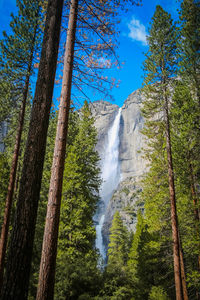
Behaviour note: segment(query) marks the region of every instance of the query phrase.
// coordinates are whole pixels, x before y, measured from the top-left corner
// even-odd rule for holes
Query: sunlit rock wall
[[[141,114],[141,110],[142,102],[143,98],[139,90],[137,90],[130,95],[124,103],[122,107],[122,114],[120,132],[120,151],[119,155],[121,166],[121,172],[122,180],[128,177],[133,176],[139,176],[143,174],[146,168],[146,163],[142,156],[141,150],[145,145],[145,139],[141,132],[144,125],[144,119]]]
[[[110,200],[106,210],[103,228],[103,238],[106,245],[108,242],[109,229],[111,225],[113,216],[116,210],[119,211],[124,223],[129,230],[135,230],[137,212],[138,208],[142,208],[142,203],[138,202],[140,190],[141,192],[140,181],[142,176],[147,169],[147,164],[143,157],[142,148],[145,147],[145,137],[142,135],[141,130],[144,125],[144,118],[142,117],[141,110],[143,100],[143,96],[139,90],[137,90],[130,95],[125,101],[122,110],[120,122],[119,137],[120,141],[119,148],[119,158],[120,164],[121,182]],[[91,106],[92,113],[95,119],[95,123],[98,133],[98,138],[97,149],[101,158],[104,158],[108,135],[109,128],[111,127],[119,108],[117,105],[102,101],[94,102]]]
[[[144,120],[141,114],[141,110],[143,97],[138,89],[130,95],[124,103],[122,107],[122,111],[120,123],[120,131],[119,129],[120,140],[119,157],[121,169],[121,178],[122,180],[128,177],[135,176],[139,176],[143,174],[146,168],[146,162],[142,157],[142,153],[139,153],[144,146],[145,148],[145,139],[141,132],[144,125]],[[112,124],[117,113],[119,108],[117,105],[104,101],[97,101],[92,103],[90,107],[93,115],[95,119],[95,126],[98,132],[98,138],[97,149],[99,153],[101,158],[104,157],[105,153],[106,142],[108,137],[108,131]]]

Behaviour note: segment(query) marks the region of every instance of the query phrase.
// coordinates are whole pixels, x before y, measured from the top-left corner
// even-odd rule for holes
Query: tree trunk
[[[72,74],[73,68],[74,46],[75,40],[78,6],[78,0],[71,0],[67,39],[64,60],[63,82],[62,83],[61,100],[59,110],[57,129],[53,159],[49,192],[47,211],[45,228],[43,242],[42,254],[40,266],[40,271],[37,295],[37,300],[52,300],[54,293],[55,269],[56,262],[57,246],[60,212],[60,208],[62,189],[66,144],[68,125],[68,121],[70,105],[71,95]]]
[[[21,139],[23,128],[25,112],[27,98],[30,78],[33,59],[34,47],[35,47],[36,35],[38,24],[36,23],[35,25],[33,38],[31,47],[30,51],[30,55],[25,83],[23,91],[23,98],[19,115],[19,119],[14,150],[11,169],[10,173],[8,189],[6,200],[5,208],[4,217],[1,233],[0,244],[0,291],[1,291],[3,280],[4,267],[6,250],[7,243],[10,218],[11,210],[12,206],[14,189],[18,162]]]
[[[199,235],[199,224],[200,220],[199,215],[198,202],[198,198],[195,186],[195,182],[194,178],[193,169],[191,162],[190,162],[189,166],[190,170],[190,178],[191,192],[194,208],[194,218],[196,227],[197,237],[198,239]],[[200,253],[197,258],[197,269],[199,273],[200,271]],[[196,296],[197,300],[199,300],[200,298],[200,292],[198,291],[196,291]],[[200,246],[199,244],[199,248],[200,250]]]
[[[48,125],[54,84],[58,51],[62,12],[63,0],[48,0],[47,14],[40,62],[36,87],[26,147],[25,152],[17,206],[13,231],[11,237],[11,242],[9,251],[5,278],[2,291],[1,300],[22,300],[27,299],[31,262],[33,244],[39,195],[40,190],[45,150]]]
[[[198,203],[198,199],[195,187],[195,183],[194,179],[193,170],[191,162],[190,163],[189,165],[190,169],[190,175],[191,191],[192,197],[194,208],[194,213],[195,223],[196,221],[198,225],[199,223],[199,214]]]
[[[181,243],[180,234],[179,235],[179,253],[180,257],[181,273],[182,284],[183,292],[183,298],[184,300],[188,300],[189,299],[188,296],[186,281],[185,269],[184,264],[184,260],[183,251]]]
[[[183,300],[183,296],[182,281],[181,274],[180,255],[179,244],[178,225],[178,221],[176,209],[176,201],[175,190],[174,179],[173,166],[171,149],[170,128],[168,110],[168,100],[166,95],[163,97],[165,98],[164,109],[166,127],[165,132],[166,130],[166,145],[167,151],[168,169],[169,191],[170,195],[171,209],[171,214],[172,236],[173,248],[174,270],[175,283],[176,295],[176,300]],[[166,94],[166,91],[163,93]]]

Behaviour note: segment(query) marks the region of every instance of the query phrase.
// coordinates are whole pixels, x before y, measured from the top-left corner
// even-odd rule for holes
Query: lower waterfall
[[[103,181],[101,187],[100,196],[102,203],[101,207],[99,209],[96,217],[99,223],[96,226],[96,248],[98,248],[100,253],[104,260],[106,259],[106,251],[105,247],[103,243],[102,230],[102,226],[103,226],[106,209],[110,199],[111,199],[113,192],[117,187],[119,183],[120,179],[120,175],[119,152],[119,133],[121,113],[121,107],[117,114],[111,127],[108,132],[108,141],[106,147],[105,154],[104,158],[102,162],[102,174],[101,176]]]

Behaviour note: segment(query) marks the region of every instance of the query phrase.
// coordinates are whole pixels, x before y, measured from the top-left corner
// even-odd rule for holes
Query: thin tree
[[[29,130],[24,159],[15,219],[13,231],[11,237],[11,242],[9,251],[5,278],[2,291],[1,300],[9,299],[22,300],[27,299],[28,287],[30,272],[31,260],[36,220],[38,203],[45,151],[47,133],[55,76],[58,51],[62,12],[63,4],[63,0],[49,0],[48,4],[44,35],[40,62],[36,87],[30,123]]]
[[[182,300],[183,298],[183,288],[182,283],[183,277],[181,277],[181,267],[180,248],[179,239],[178,222],[176,206],[176,198],[175,189],[174,176],[172,156],[171,143],[170,131],[169,114],[169,101],[167,95],[167,91],[164,86],[163,94],[164,96],[164,111],[165,123],[166,147],[167,151],[168,171],[169,188],[171,207],[171,216],[172,232],[173,248],[174,270],[175,281],[176,293],[176,299],[178,300]],[[165,84],[165,81],[163,77],[163,84]]]
[[[148,98],[152,100],[147,101],[146,107],[149,115],[150,116],[159,112],[163,115],[164,119],[165,129],[166,145],[168,169],[169,192],[171,207],[171,218],[172,234],[173,250],[174,272],[176,295],[176,300],[182,300],[184,295],[182,283],[184,276],[181,277],[181,265],[180,252],[179,237],[178,222],[176,206],[176,197],[174,179],[174,175],[171,144],[169,113],[169,105],[170,93],[172,78],[175,74],[176,66],[176,34],[174,25],[172,24],[172,20],[169,14],[163,10],[161,6],[157,6],[155,13],[152,19],[153,20],[148,39],[149,43],[149,51],[146,56],[145,67],[146,74],[145,83],[148,85],[144,89]]]
[[[4,266],[6,250],[8,234],[10,218],[11,211],[13,198],[14,189],[16,176],[18,162],[19,154],[21,139],[23,128],[25,112],[27,98],[28,94],[30,77],[31,76],[33,61],[36,38],[37,34],[38,22],[39,8],[38,4],[36,8],[37,10],[35,15],[33,33],[32,38],[29,50],[30,52],[28,60],[27,71],[23,90],[22,99],[18,122],[18,126],[15,141],[14,151],[12,161],[9,180],[8,190],[7,194],[5,207],[4,218],[1,231],[0,244],[0,290],[1,290],[3,278]],[[32,9],[34,8],[36,7],[32,7]]]
[[[69,111],[70,107],[72,77],[73,65],[74,49],[76,29],[78,6],[78,0],[72,0],[70,7],[70,12],[68,26],[68,31],[65,51],[64,64],[63,77],[58,119],[56,138],[54,152],[51,174],[46,221],[43,242],[42,254],[40,266],[40,271],[37,295],[37,300],[53,299],[54,292],[55,268],[57,249],[58,232],[60,213],[60,208],[62,189],[62,185],[63,177],[67,135]]]
[[[199,202],[197,188],[197,181],[199,170],[199,133],[200,111],[200,75],[199,77],[200,69],[199,55],[200,41],[200,32],[199,28],[200,24],[200,8],[199,1],[191,0],[183,0],[181,4],[180,15],[180,21],[181,25],[180,30],[181,34],[181,38],[179,42],[179,46],[181,50],[180,57],[180,75],[182,78],[184,86],[188,85],[192,93],[196,107],[195,109],[197,113],[196,120],[194,120],[196,125],[196,129],[193,134],[193,136],[196,140],[196,150],[193,146],[194,149],[188,153],[189,166],[191,189],[192,198],[194,206],[194,216],[196,224],[197,230],[197,235],[199,235],[199,225],[200,217]],[[198,256],[197,268],[200,273],[200,253]],[[200,299],[200,292],[197,291],[197,298]]]

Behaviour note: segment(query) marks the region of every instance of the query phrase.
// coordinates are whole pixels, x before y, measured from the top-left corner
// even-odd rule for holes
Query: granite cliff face
[[[143,148],[145,144],[145,137],[141,134],[141,130],[144,125],[144,120],[141,114],[141,110],[143,97],[138,89],[130,95],[124,103],[122,107],[122,114],[120,130],[119,135],[120,133],[120,151],[119,155],[121,164],[121,172],[122,180],[128,177],[133,176],[139,176],[143,174],[146,168],[146,163],[142,157],[142,154],[137,152]]]
[[[122,180],[128,177],[135,176],[139,176],[143,174],[146,168],[146,163],[142,158],[142,154],[138,153],[145,144],[144,136],[140,132],[144,124],[144,120],[141,114],[141,109],[143,97],[138,89],[137,91],[134,92],[126,99],[122,108],[120,123],[119,138],[120,136],[119,157],[120,162],[121,176]],[[119,109],[118,105],[103,101],[98,101],[91,104],[91,110],[93,115],[95,119],[95,126],[98,132],[98,138],[97,149],[99,153],[101,158],[103,158],[105,154],[105,148],[107,144],[108,135],[108,131],[112,124]]]
[[[141,130],[144,125],[144,120],[141,114],[141,110],[143,98],[141,93],[138,89],[129,96],[122,107],[119,131],[119,153],[120,171],[121,179],[117,189],[114,192],[106,209],[103,227],[102,229],[104,242],[107,246],[109,231],[113,216],[116,210],[120,211],[121,217],[129,230],[135,230],[137,210],[142,204],[138,202],[138,196],[141,190],[139,182],[142,175],[146,172],[147,165],[145,161],[142,157],[142,153],[138,153],[145,145],[145,137],[142,135]],[[95,119],[95,123],[98,133],[98,138],[97,149],[103,162],[108,142],[108,132],[112,125],[119,110],[119,106],[103,101],[91,103],[91,110]]]

